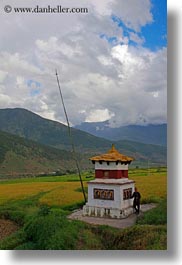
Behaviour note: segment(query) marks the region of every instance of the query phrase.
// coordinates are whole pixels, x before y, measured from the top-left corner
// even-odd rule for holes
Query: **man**
[[[135,188],[135,192],[132,194],[131,198],[134,198],[133,203],[133,207],[135,210],[137,215],[138,213],[139,215],[140,209],[140,200],[141,196],[139,192],[138,193],[137,188]]]

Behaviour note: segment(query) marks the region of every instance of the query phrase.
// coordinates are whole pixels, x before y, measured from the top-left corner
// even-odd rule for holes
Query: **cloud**
[[[5,71],[1,71],[0,69],[0,84],[4,83],[4,82],[6,78],[8,73]]]
[[[89,8],[89,14],[70,14],[66,15],[54,14],[3,14],[0,19],[2,27],[1,33],[0,56],[1,63],[0,74],[0,107],[23,107],[35,112],[47,118],[65,122],[64,114],[59,96],[55,73],[55,69],[58,70],[61,86],[67,110],[71,124],[75,125],[84,121],[102,121],[110,119],[110,125],[115,127],[124,124],[159,123],[166,121],[166,48],[162,47],[154,52],[142,46],[145,37],[140,34],[141,27],[153,22],[150,1],[130,1],[114,0],[98,1],[94,0],[80,1],[69,1],[69,6],[81,6]],[[124,29],[111,19],[113,15],[123,22],[129,30],[127,36]],[[27,1],[26,6],[35,6],[35,1]],[[10,0],[8,4],[17,6],[17,1]],[[62,6],[68,6],[68,1],[62,1]],[[134,46],[129,45],[131,40],[138,44]],[[25,6],[24,1],[19,1],[19,6]],[[47,0],[43,5],[50,4]],[[54,1],[56,5],[60,1]]]
[[[141,27],[153,22],[153,16],[151,12],[151,1],[149,0],[130,0],[124,1],[126,0],[119,0],[121,1],[116,1],[112,4],[112,8],[113,14],[121,19],[128,28],[132,29],[137,32],[140,32]]]
[[[110,119],[114,116],[116,116],[107,109],[97,109],[92,111],[88,114],[88,115],[85,120],[87,122],[95,122],[95,120],[98,122],[102,122]]]

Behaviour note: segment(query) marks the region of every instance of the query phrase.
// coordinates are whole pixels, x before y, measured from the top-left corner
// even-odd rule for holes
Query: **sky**
[[[9,0],[8,4],[13,8],[22,7],[29,7],[34,8],[38,5],[42,7],[61,5],[63,7],[78,7],[88,8],[88,13],[67,14],[49,13],[25,13],[5,12],[4,8],[7,4],[7,0],[1,0],[0,5],[0,108],[25,108],[46,118],[66,123],[55,76],[55,69],[57,69],[64,99],[70,122],[72,126],[85,122],[98,122],[109,120],[109,126],[116,127],[132,124],[159,124],[167,122],[167,13],[165,0],[79,0],[62,1],[54,0],[35,0],[19,1]]]

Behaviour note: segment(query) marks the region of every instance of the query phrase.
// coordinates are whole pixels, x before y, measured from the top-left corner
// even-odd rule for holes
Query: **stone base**
[[[124,209],[117,209],[100,207],[94,206],[84,205],[83,208],[83,216],[101,217],[102,218],[111,218],[122,219],[127,217],[133,213],[133,207],[129,207]]]

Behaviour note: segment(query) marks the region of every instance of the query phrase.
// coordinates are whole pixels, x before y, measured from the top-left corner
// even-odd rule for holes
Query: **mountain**
[[[167,160],[167,148],[164,146],[149,144],[145,144],[143,143],[126,140],[121,140],[116,142],[116,146],[122,147],[122,152],[124,149],[124,153],[129,156],[135,157],[135,161],[132,162],[133,166],[148,167],[148,166],[152,167],[153,166],[155,167],[161,165],[166,165],[167,163],[166,158]]]
[[[75,170],[75,164],[73,160],[71,152],[54,148],[40,144],[30,140],[4,132],[0,131],[0,177],[9,175],[13,176],[38,174],[55,172],[62,173],[70,172]],[[84,156],[78,155],[79,160],[81,161],[86,158]],[[84,166],[87,167],[89,163],[85,160]]]
[[[102,137],[109,140],[115,140],[113,141],[124,140],[128,140],[140,142],[148,144],[164,145],[165,147],[167,144],[167,124],[163,124],[155,125],[151,124],[143,126],[141,125],[132,125],[124,126],[117,128],[113,128],[109,127],[109,121],[104,121],[106,122],[96,122],[90,123],[86,122],[82,123],[79,125],[75,126],[75,128],[82,130],[88,133],[90,133],[98,137]]]
[[[68,128],[61,123],[43,118],[36,114],[28,110],[19,108],[13,109],[0,109],[0,130],[26,138],[37,142],[55,147],[60,149],[64,149],[71,150],[70,139],[68,133]],[[99,138],[90,134],[77,129],[72,128],[72,132],[74,140],[74,142],[78,152],[84,151],[85,152],[90,151],[90,149],[95,150],[107,150],[111,145],[110,141],[105,139]]]
[[[16,135],[20,136],[24,138],[32,141],[59,149],[71,150],[70,141],[68,134],[68,127],[58,122],[45,119],[36,114],[24,109],[17,108],[15,109],[0,109],[0,130]],[[130,156],[134,157],[136,161],[132,163],[133,166],[138,165],[147,166],[148,160],[153,165],[166,165],[166,146],[161,146],[141,143],[134,141],[124,140],[116,141],[112,141],[98,137],[92,135],[83,131],[73,128],[72,127],[72,132],[76,150],[80,155],[83,159],[84,165],[88,165],[88,157],[90,156],[99,154],[105,152],[111,148],[112,143],[115,143],[116,148],[122,153]]]

